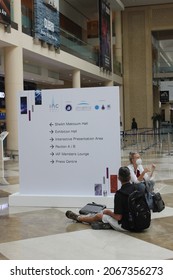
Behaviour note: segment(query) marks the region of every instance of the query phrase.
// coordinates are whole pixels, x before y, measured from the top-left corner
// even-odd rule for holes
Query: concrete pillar
[[[110,39],[111,53],[111,67],[113,73],[113,42],[112,37],[113,37],[112,22],[112,10],[110,10]]]
[[[116,11],[115,14],[115,55],[114,59],[115,61],[120,63],[120,67],[117,70],[119,69],[119,72],[122,73],[122,28],[121,21],[122,23],[121,11]],[[120,129],[124,130],[124,106],[123,91],[123,87],[121,86],[119,86],[120,98],[120,120],[122,124],[122,128]],[[116,63],[116,64],[118,68],[118,63]]]
[[[22,27],[22,23],[21,8],[21,1],[17,0],[13,0],[12,3],[13,11],[14,19],[14,23],[15,21],[18,25],[18,31],[21,31]]]
[[[6,106],[6,120],[7,130],[9,134],[7,138],[7,149],[10,150],[18,150],[18,100],[17,96],[19,91],[23,90],[23,59],[22,48],[20,47],[6,47],[4,50],[4,64],[5,80],[5,84]]]
[[[148,128],[152,127],[153,103],[153,94],[152,71],[152,58],[151,25],[151,11],[145,7],[135,9],[126,9],[123,13],[123,74],[124,88],[123,86],[124,94],[124,112],[125,130],[130,129],[131,125],[131,119],[134,117],[136,120],[139,128]]]
[[[80,70],[75,70],[73,71],[72,82],[72,87],[75,88],[80,88],[81,86],[81,81]]]
[[[115,41],[116,39],[115,44],[115,50],[116,60],[122,64],[122,36],[121,19],[121,13],[120,11],[116,11],[115,16],[115,34],[116,36]]]

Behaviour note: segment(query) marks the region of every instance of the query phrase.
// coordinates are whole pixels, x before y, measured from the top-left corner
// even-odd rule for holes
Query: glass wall
[[[21,2],[21,6],[22,12],[21,10],[22,16],[22,31],[27,34],[32,36],[33,34],[33,0],[28,1],[26,0],[22,0]]]
[[[163,31],[158,31],[152,32],[153,40],[153,63],[154,69],[153,67],[154,74],[163,73],[173,73],[173,30],[161,30]]]

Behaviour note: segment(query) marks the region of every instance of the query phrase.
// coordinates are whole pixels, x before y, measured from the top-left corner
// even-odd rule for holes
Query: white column
[[[22,48],[20,47],[6,47],[4,50],[4,63],[5,81],[5,85],[6,107],[6,120],[7,130],[9,134],[7,138],[7,149],[10,150],[18,150],[18,97],[17,99],[18,92],[23,90],[23,59]]]
[[[122,35],[121,18],[121,12],[117,11],[116,10],[115,17],[115,30],[116,40],[115,44],[116,54],[116,60],[122,64]]]
[[[121,63],[121,72],[122,70],[122,28],[121,21],[122,23],[121,15],[121,11],[116,11],[115,14],[115,36],[116,34],[115,41],[115,57],[114,59],[119,62]],[[124,105],[123,90],[123,86],[119,86],[120,106],[120,117],[122,124],[122,128],[124,131]]]
[[[14,23],[15,21],[18,25],[18,31],[22,32],[21,31],[22,27],[22,22],[21,7],[21,1],[19,0],[13,0],[12,2],[14,13]]]
[[[81,81],[80,70],[75,70],[73,71],[72,82],[72,87],[75,88],[80,88],[81,86]]]
[[[110,40],[111,54],[111,67],[113,73],[113,39],[112,41],[113,37],[112,22],[112,10],[110,10]]]

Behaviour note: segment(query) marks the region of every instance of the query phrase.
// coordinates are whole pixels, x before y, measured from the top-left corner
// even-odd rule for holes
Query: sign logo
[[[49,103],[49,107],[50,111],[54,111],[53,112],[58,110],[59,108],[59,104],[55,102],[54,97],[52,97],[52,101],[50,105]]]
[[[85,101],[81,101],[78,105],[77,104],[76,111],[90,111],[91,109],[91,107],[89,103]]]
[[[72,105],[71,104],[67,104],[65,108],[67,112],[68,111],[71,111],[72,109]]]

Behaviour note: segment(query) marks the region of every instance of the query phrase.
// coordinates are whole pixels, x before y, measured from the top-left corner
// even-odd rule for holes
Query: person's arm
[[[103,214],[105,214],[110,216],[116,220],[119,221],[122,219],[122,215],[118,214],[116,214],[112,211],[108,209],[104,209],[106,210],[103,210]]]
[[[155,165],[153,163],[152,166],[151,170],[147,168],[143,168],[142,164],[140,167],[139,165],[139,169],[141,174],[138,178],[138,180],[142,181],[144,178],[146,181],[150,180],[153,175],[153,173],[155,169]]]
[[[155,164],[152,164],[150,176],[150,179],[152,177],[156,167]]]
[[[143,168],[143,166],[141,165],[139,165],[138,168],[140,172],[140,176],[138,178],[139,183],[140,182],[144,180],[148,181],[150,178],[148,174],[148,172],[149,172],[151,171],[147,168]]]

